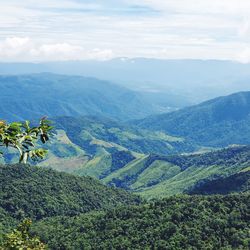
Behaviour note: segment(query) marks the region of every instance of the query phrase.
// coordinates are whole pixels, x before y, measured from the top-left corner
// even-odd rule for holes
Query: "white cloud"
[[[111,50],[102,50],[97,48],[90,50],[86,50],[82,47],[73,45],[67,43],[45,44],[37,44],[28,37],[12,37],[6,39],[0,43],[0,61],[44,61],[67,60],[81,60],[85,59],[106,60],[112,58],[113,54]]]
[[[22,1],[18,0],[0,0],[1,13],[0,18],[0,60],[51,60],[96,59],[104,60],[113,57],[147,57],[170,58],[200,58],[229,59],[246,61],[240,58],[250,57],[246,51],[250,50],[250,0],[244,0],[112,0],[45,0],[41,1],[29,0]],[[147,7],[145,13],[143,11],[135,15],[128,12],[129,8],[136,5]],[[152,15],[149,14],[152,9]]]

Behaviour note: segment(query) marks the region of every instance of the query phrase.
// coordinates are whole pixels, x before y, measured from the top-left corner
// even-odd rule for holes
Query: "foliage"
[[[18,220],[25,218],[30,218],[34,220],[49,217],[63,215],[73,216],[82,213],[97,209],[106,209],[123,204],[137,204],[140,200],[138,197],[121,190],[104,186],[100,182],[89,177],[79,177],[54,171],[50,169],[45,169],[38,167],[20,164],[15,165],[0,165],[0,181],[1,185],[0,194],[0,207],[10,216]]]
[[[249,226],[250,193],[244,195],[240,194],[227,196],[179,196],[157,201],[142,205],[136,206],[126,206],[122,208],[118,208],[105,212],[91,213],[73,217],[61,217],[49,218],[39,222],[34,225],[32,232],[39,235],[43,241],[47,243],[50,249],[160,249],[247,249],[250,247]]]
[[[0,249],[7,250],[16,250],[25,249],[29,250],[30,249],[39,250],[43,250],[47,249],[44,243],[41,242],[38,237],[35,237],[31,236],[30,232],[31,220],[26,219],[17,227],[19,228],[12,230],[14,231],[5,235],[5,240],[0,248]]]
[[[31,127],[29,121],[25,121],[24,123],[18,122],[13,122],[9,124],[4,121],[0,121],[0,146],[8,148],[10,147],[18,150],[20,156],[19,163],[25,163],[25,165],[30,158],[35,161],[39,159],[43,159],[47,152],[45,149],[40,148],[36,149],[35,143],[39,140],[44,144],[49,140],[49,135],[53,127],[50,125],[50,121],[45,118],[42,118],[38,126]]]

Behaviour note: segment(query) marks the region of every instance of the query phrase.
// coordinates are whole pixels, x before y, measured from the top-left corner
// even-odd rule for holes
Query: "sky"
[[[139,57],[169,59],[206,59],[235,60],[244,63],[250,62],[250,0],[244,0],[44,0],[40,1],[34,0],[0,0],[0,61],[14,62],[12,61],[30,61],[34,62],[45,61],[76,60],[94,59],[99,60],[107,60],[118,57],[127,57],[132,58]]]

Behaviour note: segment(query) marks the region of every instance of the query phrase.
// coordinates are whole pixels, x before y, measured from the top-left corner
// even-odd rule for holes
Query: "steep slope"
[[[65,173],[61,173],[48,169],[17,164],[18,165],[0,165],[0,181],[1,185],[0,196],[0,208],[9,216],[17,220],[28,217],[36,220],[48,217],[63,215],[71,216],[97,209],[107,209],[117,205],[130,203],[134,204],[138,202],[138,198],[122,190],[106,187],[96,180],[89,177],[77,177]]]
[[[248,135],[250,134],[250,92],[241,92],[229,96],[216,98],[198,105],[186,108],[172,113],[149,117],[135,122],[133,123],[140,127],[155,130],[160,130],[173,135],[185,138],[201,145],[216,147],[224,147],[230,144],[250,144],[250,138]]]
[[[138,93],[106,81],[78,76],[67,76],[44,73],[42,74],[11,76],[0,76],[1,93],[0,91],[1,106],[0,109],[1,119],[11,120],[35,119],[45,115],[52,117],[63,115],[70,115],[74,116],[83,115],[102,115],[114,118],[123,119],[139,118],[160,111],[148,101]]]
[[[147,155],[135,160],[124,167],[116,171],[102,180],[107,184],[131,190],[142,195],[147,198],[163,197],[165,196],[182,193],[204,180],[216,179],[233,175],[250,166],[250,147],[232,147],[227,149],[201,154],[167,156]]]
[[[33,226],[33,232],[38,235],[52,249],[91,249],[95,250],[108,249],[214,249],[249,249],[249,204],[250,193],[242,195],[218,196],[205,197],[203,196],[185,196],[173,197],[143,205],[137,206],[128,206],[103,213],[92,213],[70,218],[63,217],[51,218],[42,221]]]

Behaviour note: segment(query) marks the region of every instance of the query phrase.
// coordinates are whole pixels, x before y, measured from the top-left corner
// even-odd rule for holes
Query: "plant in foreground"
[[[49,139],[49,137],[53,128],[50,121],[43,117],[40,121],[38,126],[31,126],[30,121],[26,121],[22,123],[20,122],[13,122],[9,124],[4,121],[0,121],[0,146],[8,148],[10,147],[18,150],[19,154],[19,163],[27,163],[30,158],[35,161],[44,158],[48,150],[41,148],[36,148],[36,142],[41,141],[44,145]]]

